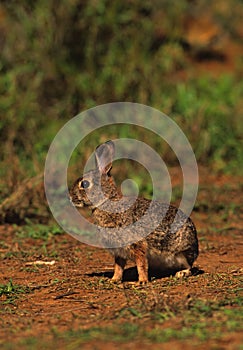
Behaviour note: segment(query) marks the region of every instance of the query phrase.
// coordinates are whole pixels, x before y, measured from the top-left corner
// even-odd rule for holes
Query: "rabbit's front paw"
[[[110,281],[112,283],[117,284],[122,282],[122,278],[114,276],[113,276]]]
[[[135,284],[140,285],[146,285],[148,283],[148,279],[146,278],[142,279],[138,279],[140,280]]]

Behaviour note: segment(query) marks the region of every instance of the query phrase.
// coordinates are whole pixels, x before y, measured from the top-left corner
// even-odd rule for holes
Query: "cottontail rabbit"
[[[116,282],[121,281],[123,276],[123,272],[127,259],[135,261],[137,267],[139,279],[139,283],[146,283],[148,280],[148,267],[155,267],[162,270],[173,270],[177,277],[187,276],[191,274],[192,265],[198,255],[198,246],[197,233],[194,225],[190,218],[185,215],[182,211],[170,205],[157,201],[153,201],[143,198],[130,199],[130,197],[123,197],[115,184],[114,180],[110,173],[114,156],[114,144],[111,140],[98,146],[95,153],[96,163],[96,169],[86,173],[81,177],[77,179],[70,190],[70,197],[73,204],[78,207],[90,207],[92,211],[92,215],[102,232],[102,239],[105,247],[109,249],[115,258],[114,274],[112,280]],[[147,230],[145,235],[139,231],[139,225],[136,226],[145,215],[151,204],[153,204],[152,208],[147,220],[143,225]],[[148,226],[159,219],[158,224],[148,231]],[[126,236],[122,235],[124,227],[126,230]]]

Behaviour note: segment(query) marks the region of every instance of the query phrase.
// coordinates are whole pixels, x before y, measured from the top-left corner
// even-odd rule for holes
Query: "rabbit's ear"
[[[95,154],[96,162],[96,166],[102,174],[103,173],[108,173],[110,170],[112,166],[112,162],[114,157],[115,149],[114,143],[111,141],[107,141],[106,143],[102,144],[96,148]]]

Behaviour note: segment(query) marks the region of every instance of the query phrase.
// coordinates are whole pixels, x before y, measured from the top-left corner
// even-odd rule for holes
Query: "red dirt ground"
[[[119,326],[126,322],[136,322],[149,330],[159,326],[161,329],[180,326],[181,315],[170,318],[161,323],[151,320],[150,313],[153,308],[172,309],[177,308],[182,310],[194,300],[207,300],[214,303],[224,301],[228,298],[234,299],[237,282],[243,274],[242,210],[241,206],[242,196],[239,178],[233,178],[225,175],[219,176],[208,175],[201,169],[201,183],[198,200],[192,217],[197,227],[200,243],[200,255],[195,265],[200,273],[179,282],[170,277],[155,277],[147,286],[141,287],[134,286],[137,277],[135,268],[131,264],[127,268],[123,284],[112,285],[109,280],[112,274],[113,266],[112,258],[108,252],[82,244],[66,234],[57,235],[45,241],[40,239],[22,238],[15,234],[20,229],[12,225],[0,226],[0,254],[1,258],[0,277],[0,285],[8,283],[11,278],[14,285],[28,286],[28,292],[22,294],[12,303],[6,303],[7,296],[2,294],[0,308],[1,321],[0,336],[0,344],[12,343],[17,345],[16,348],[21,348],[21,339],[32,337],[43,337],[47,341],[51,341],[56,332],[60,333],[70,330],[83,330],[98,326],[111,327],[115,324]],[[198,349],[216,348],[221,349],[238,349],[243,340],[242,334],[237,331],[227,332],[219,339],[211,339],[196,344]],[[173,349],[194,348],[195,344],[189,341],[171,340],[164,344],[147,344],[137,339],[122,345],[124,349],[135,349],[142,348],[160,349],[169,346]],[[83,344],[84,349],[116,349],[115,342],[98,342],[94,340]],[[135,309],[138,305],[143,317],[126,313],[128,309]],[[45,261],[56,261],[51,265],[28,265],[38,260]],[[64,348],[59,340],[58,348]]]

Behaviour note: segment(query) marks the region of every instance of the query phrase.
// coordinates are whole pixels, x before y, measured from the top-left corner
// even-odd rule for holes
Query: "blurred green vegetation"
[[[242,121],[243,105],[243,47],[242,33],[243,1],[237,0],[212,2],[208,0],[198,1],[187,0],[175,1],[164,0],[146,1],[131,0],[125,1],[97,0],[23,0],[19,2],[13,1],[0,1],[0,106],[1,174],[6,184],[1,184],[1,191],[11,191],[17,182],[42,170],[46,154],[52,139],[63,124],[80,112],[97,105],[117,101],[129,101],[149,105],[162,111],[172,118],[180,125],[192,144],[199,162],[218,171],[241,172],[243,162],[242,141],[243,125]],[[96,145],[110,136],[123,137],[127,135],[127,127],[123,126],[118,130],[111,129],[103,130],[87,142],[80,155],[87,158]],[[216,63],[221,66],[234,65],[232,70],[220,70],[218,74],[214,74],[214,66],[200,72],[200,65],[205,62]],[[203,13],[206,18],[199,33],[195,32],[195,25]],[[153,147],[163,156],[165,152],[155,137]],[[140,140],[146,139],[146,131],[141,131]],[[237,53],[229,58],[230,50]],[[199,21],[196,30],[200,30],[201,25]],[[171,158],[167,155],[168,163]]]

